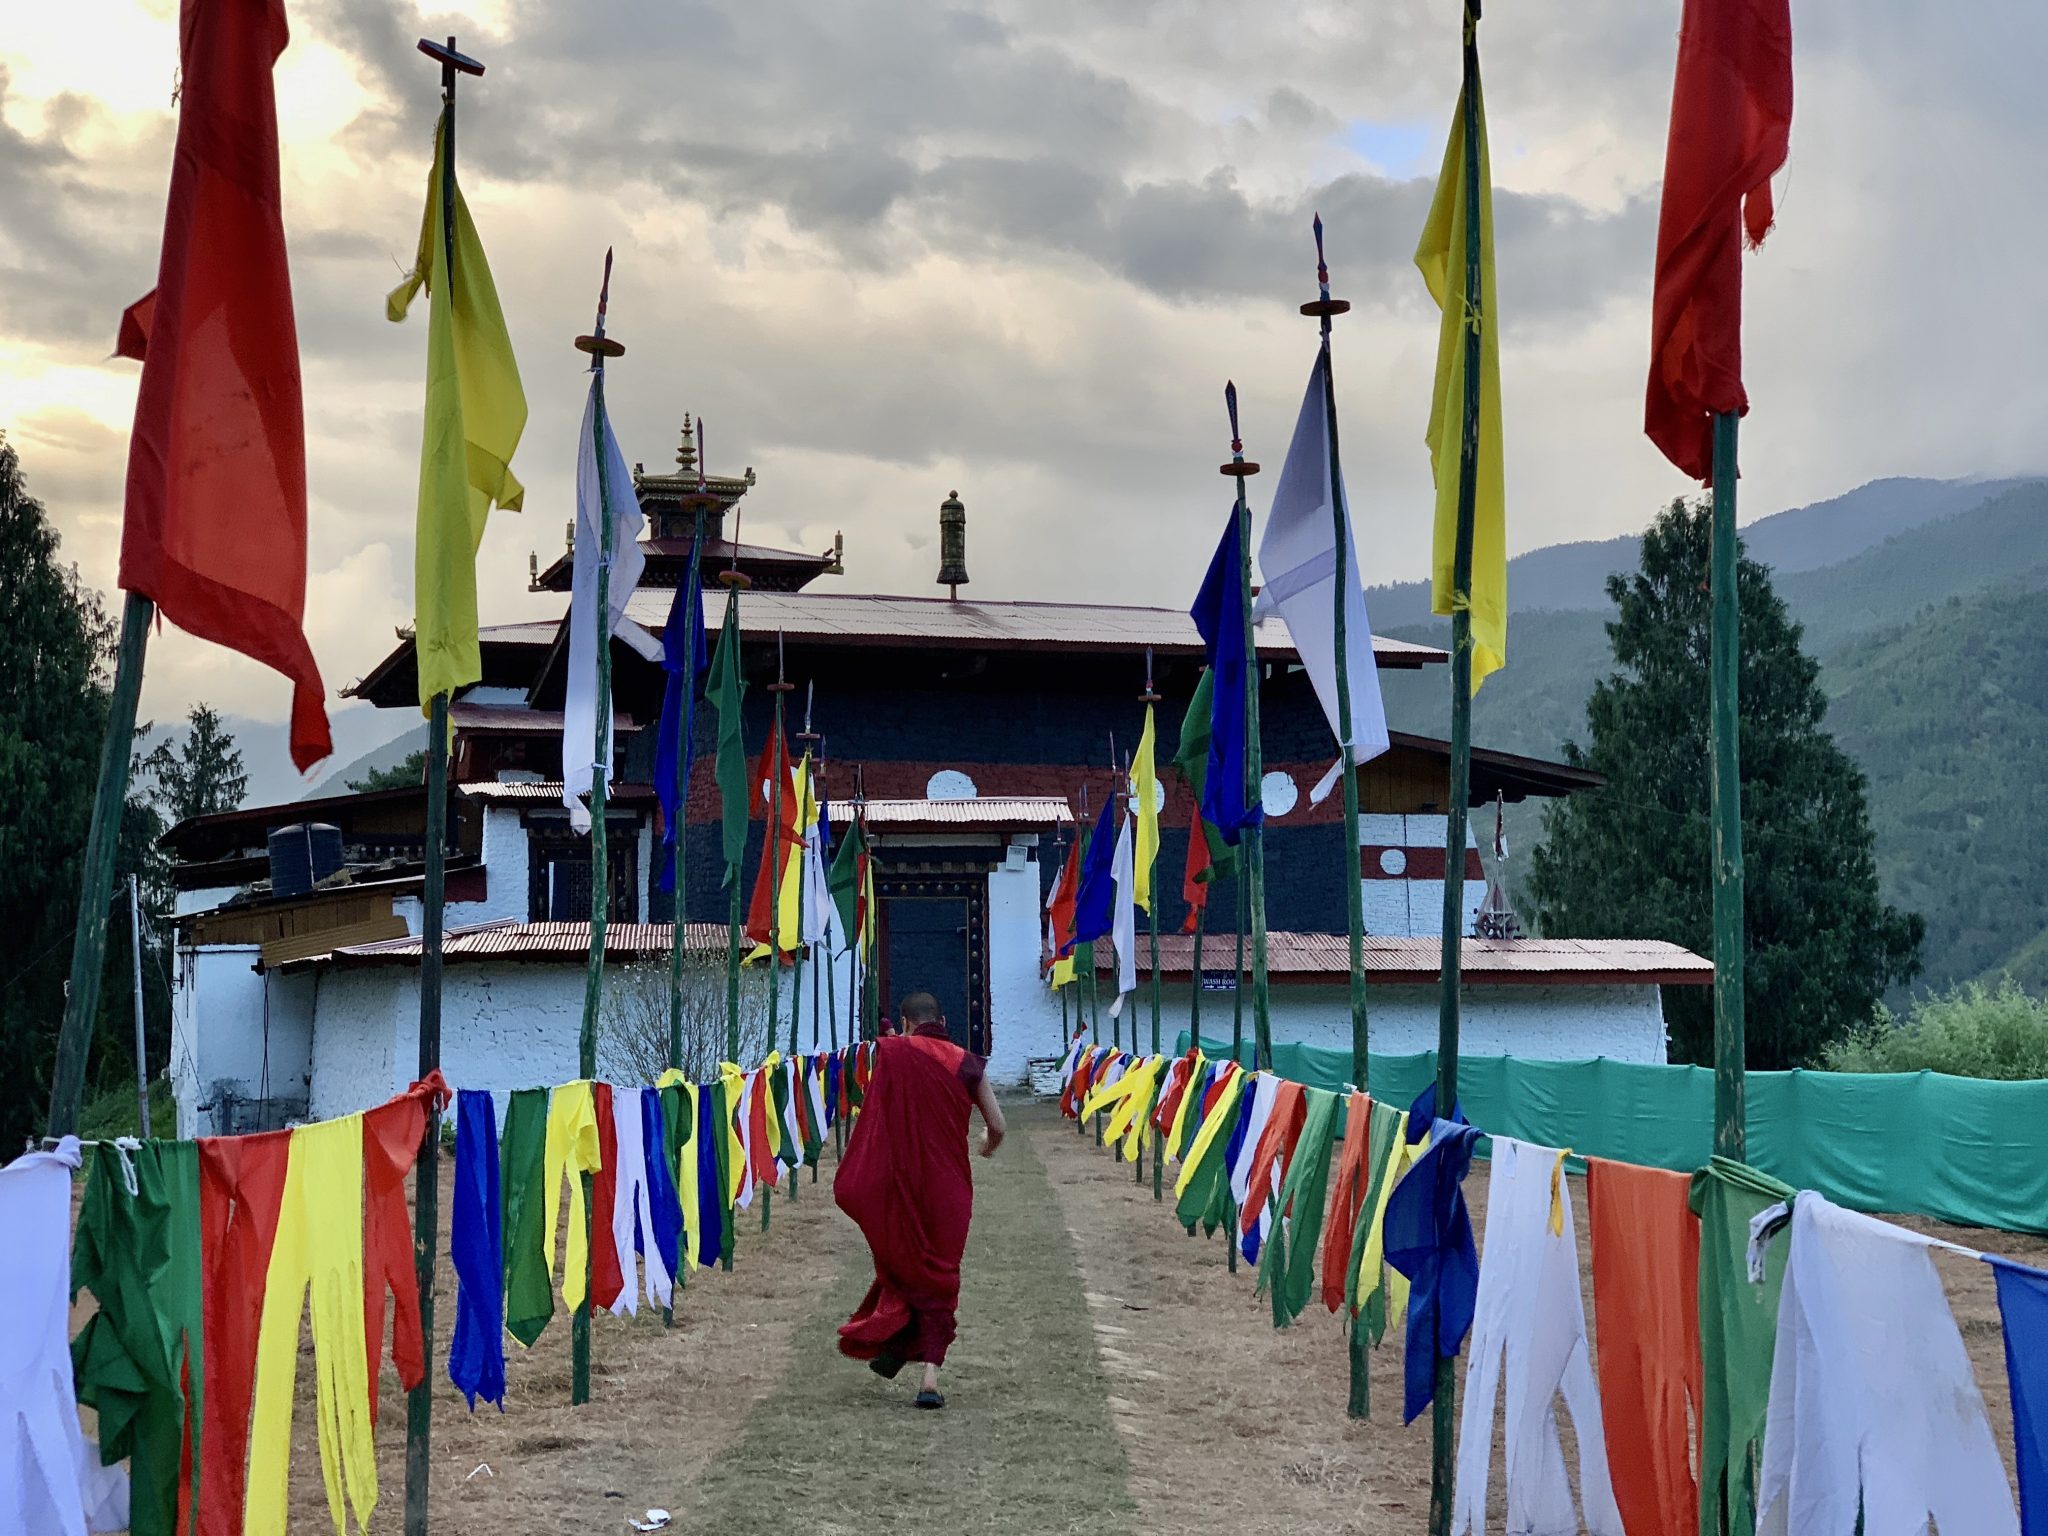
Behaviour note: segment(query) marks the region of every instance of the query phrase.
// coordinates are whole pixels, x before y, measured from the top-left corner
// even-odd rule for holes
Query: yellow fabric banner
[[[1159,846],[1158,782],[1155,763],[1155,726],[1154,707],[1147,703],[1144,726],[1131,766],[1132,790],[1138,805],[1135,851],[1134,898],[1137,906],[1151,912],[1154,870]]]
[[[416,529],[415,643],[421,703],[482,679],[474,563],[491,505],[519,511],[524,491],[509,465],[528,416],[526,402],[491,272],[459,187],[455,190],[455,275],[451,284],[443,222],[442,171],[446,129],[445,117],[438,134],[414,270],[387,298],[387,318],[400,322],[423,283],[429,288],[428,367]]]
[[[1427,431],[1436,491],[1432,570],[1432,611],[1441,615],[1469,606],[1473,641],[1472,686],[1475,693],[1486,676],[1505,665],[1507,618],[1503,446],[1490,170],[1482,95],[1474,104],[1478,127],[1479,295],[1470,294],[1466,259],[1467,205],[1464,99],[1462,94],[1446,149],[1435,198],[1414,259],[1442,314],[1431,412]],[[1480,370],[1471,580],[1468,602],[1461,602],[1453,587],[1466,397],[1467,331],[1478,333]]]

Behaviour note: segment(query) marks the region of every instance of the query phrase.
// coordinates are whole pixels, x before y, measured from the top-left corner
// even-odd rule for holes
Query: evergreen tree
[[[346,781],[346,788],[351,792],[359,793],[418,787],[425,782],[425,748],[411,753],[395,765],[370,769],[362,777]]]
[[[1870,1020],[1886,987],[1914,976],[1925,922],[1879,901],[1863,775],[1822,726],[1827,706],[1817,672],[1764,567],[1738,554],[1740,732],[1745,900],[1745,989],[1748,1065],[1766,1069],[1806,1065],[1828,1044]],[[1532,857],[1531,888],[1542,933],[1560,937],[1655,937],[1712,953],[1710,774],[1710,508],[1674,500],[1644,537],[1639,573],[1607,579],[1617,614],[1606,626],[1618,670],[1596,685],[1586,707],[1591,745],[1566,744],[1567,761],[1606,775],[1605,790],[1554,802],[1545,812],[1545,840]],[[1711,989],[1685,986],[1665,992],[1673,1060],[1706,1063],[1713,1058]]]
[[[12,1145],[41,1128],[70,958],[82,862],[106,715],[112,630],[97,596],[80,585],[76,571],[57,564],[58,539],[40,503],[29,495],[15,449],[0,435],[0,931],[8,935],[4,959],[0,959],[0,1145]]]
[[[168,740],[159,744],[140,765],[154,780],[156,801],[169,826],[194,817],[237,809],[245,798],[248,782],[242,757],[231,734],[223,727],[219,714],[203,702],[194,705],[188,716],[188,733],[178,747]]]

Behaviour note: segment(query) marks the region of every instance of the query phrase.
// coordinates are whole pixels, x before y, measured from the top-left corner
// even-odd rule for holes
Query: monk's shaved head
[[[927,992],[917,992],[903,999],[899,1008],[900,1019],[907,1026],[937,1022],[941,1016],[940,1006],[934,996]]]

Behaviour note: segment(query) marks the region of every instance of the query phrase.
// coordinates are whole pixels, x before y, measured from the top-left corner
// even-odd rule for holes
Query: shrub
[[[1848,1072],[1906,1072],[1929,1070],[1965,1077],[2005,1080],[2048,1078],[2048,999],[2030,995],[2008,976],[1994,990],[1976,981],[1918,1000],[1902,1022],[1882,1009],[1874,1023],[1825,1048],[1820,1064],[1829,1070]]]

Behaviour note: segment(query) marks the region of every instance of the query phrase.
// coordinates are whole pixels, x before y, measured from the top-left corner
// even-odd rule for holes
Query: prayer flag
[[[1310,794],[1318,804],[1339,781],[1344,762],[1363,763],[1388,750],[1388,736],[1365,597],[1359,572],[1358,543],[1341,484],[1333,485],[1325,357],[1319,352],[1310,376],[1258,554],[1264,580],[1254,612],[1256,618],[1283,618],[1335,739],[1348,748]],[[1345,744],[1337,677],[1336,611],[1340,577],[1337,567],[1336,524],[1342,518],[1346,532],[1341,588],[1345,619],[1344,653],[1350,717],[1350,741]]]
[[[1066,859],[1052,891],[1049,905],[1052,958],[1051,981],[1055,988],[1074,981],[1075,963],[1077,900],[1080,874],[1081,844],[1078,835],[1070,845]]]
[[[428,373],[416,534],[415,645],[421,704],[482,679],[474,561],[492,504],[516,512],[523,504],[523,489],[509,465],[526,423],[526,402],[490,270],[459,186],[454,193],[456,269],[451,283],[443,221],[442,171],[448,130],[445,114],[437,135],[415,268],[387,300],[387,317],[401,321],[423,282],[430,291]]]
[[[1478,128],[1479,295],[1470,293],[1466,258],[1467,206],[1464,94],[1454,116],[1436,195],[1414,259],[1442,313],[1432,405],[1427,434],[1437,495],[1432,568],[1433,612],[1448,615],[1458,606],[1469,606],[1473,639],[1472,686],[1475,693],[1487,675],[1505,665],[1507,620],[1503,447],[1490,164],[1481,87],[1475,61],[1470,82]],[[1461,603],[1453,582],[1467,394],[1466,337],[1471,330],[1479,335],[1478,421],[1473,425],[1477,446],[1470,592]]]
[[[613,753],[613,715],[610,698],[599,701],[599,644],[608,646],[644,570],[645,555],[638,541],[644,521],[632,477],[603,406],[601,374],[594,368],[579,440],[572,601],[568,617],[569,657],[563,718],[563,798],[573,830],[587,834],[592,821],[583,799],[600,773],[609,786]],[[598,614],[598,590],[608,518],[611,553],[605,613]],[[601,708],[603,740],[602,752],[595,748]]]
[[[726,885],[736,879],[745,854],[749,816],[748,768],[744,748],[742,705],[745,687],[741,658],[737,589],[729,589],[719,640],[712,657],[708,697],[719,716],[719,733],[715,773],[720,790]]]
[[[1159,787],[1155,763],[1156,749],[1155,710],[1148,702],[1145,713],[1145,722],[1131,768],[1131,788],[1137,803],[1137,824],[1134,864],[1135,877],[1134,898],[1137,905],[1148,912],[1152,910],[1153,873],[1159,847]]]
[[[320,674],[302,628],[307,569],[305,460],[300,365],[282,219],[273,66],[289,40],[282,0],[253,4],[185,0],[180,37],[182,91],[157,286],[123,314],[116,351],[143,363],[130,446],[118,584],[153,601],[163,616],[187,632],[250,656],[293,681],[289,750],[304,773],[332,751]]]
[[[1224,842],[1214,826],[1199,813],[1204,800],[1211,740],[1214,680],[1213,670],[1205,666],[1201,673],[1183,719],[1172,766],[1190,790],[1192,823],[1199,825],[1206,848],[1203,863],[1209,872],[1201,877],[1205,883],[1235,875],[1236,850]]]
[[[2032,1532],[2048,1527],[2048,1273],[1986,1255],[1993,1268],[2004,1333],[2004,1349],[2014,1422],[2017,1471],[2023,1531]]]
[[[1234,506],[1190,613],[1204,641],[1212,689],[1207,762],[1199,799],[1203,815],[1227,846],[1236,847],[1243,829],[1261,822],[1263,809],[1256,802],[1247,803],[1247,670],[1242,533],[1239,510]]]
[[[856,818],[849,821],[828,875],[828,887],[849,945],[858,944],[864,954],[870,946],[871,936],[867,931],[868,910],[862,899],[868,878],[869,851],[861,822]]]
[[[693,597],[701,608],[701,590],[692,590],[687,581],[678,587],[663,633],[664,700],[657,735],[654,774],[656,792],[663,812],[663,845],[656,878],[658,890],[673,890],[675,842],[685,813],[689,779],[694,759],[694,722],[698,695],[709,664],[707,629],[700,616],[692,625],[690,610]],[[697,567],[700,546],[694,538],[690,567]]]
[[[1208,830],[1197,806],[1191,807],[1187,857],[1183,878],[1183,895],[1188,911],[1183,927],[1183,932],[1194,933],[1205,909],[1214,868],[1208,842]],[[1200,980],[1198,976],[1195,981],[1199,987]]]
[[[1787,160],[1793,93],[1789,0],[1747,0],[1740,5],[1684,0],[1657,242],[1645,432],[1678,469],[1701,482],[1711,480],[1713,414],[1748,409],[1741,374],[1740,327],[1741,244],[1760,245],[1774,219],[1770,177]]]
[[[1106,796],[1096,824],[1083,849],[1076,899],[1074,934],[1077,943],[1090,943],[1111,933],[1114,922],[1115,796],[1113,792]]]
[[[1112,1017],[1116,1016],[1126,994],[1136,990],[1135,957],[1135,879],[1132,818],[1126,815],[1122,820],[1114,850],[1112,869],[1115,891],[1112,931],[1113,946],[1117,961],[1116,983],[1117,999],[1112,1008]]]

